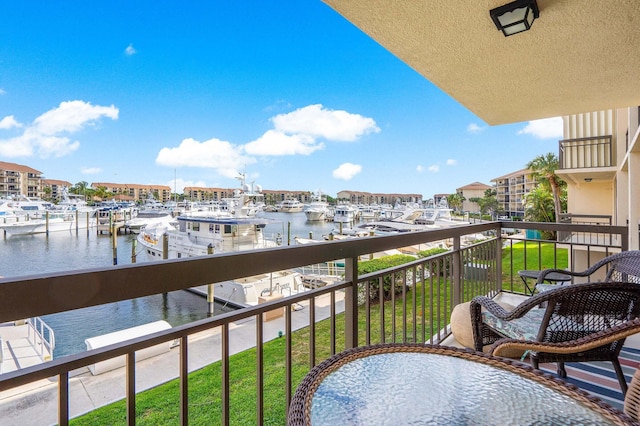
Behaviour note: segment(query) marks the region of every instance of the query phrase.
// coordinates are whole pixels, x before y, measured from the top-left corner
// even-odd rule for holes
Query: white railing
[[[51,327],[46,324],[40,317],[35,317],[27,319],[28,333],[28,341],[36,351],[42,361],[49,361],[53,359],[53,357],[55,346],[55,337],[54,332]]]

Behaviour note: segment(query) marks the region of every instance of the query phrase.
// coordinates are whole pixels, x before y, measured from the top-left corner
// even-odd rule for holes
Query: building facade
[[[497,200],[500,206],[500,210],[506,215],[510,217],[518,217],[523,218],[525,211],[525,198],[528,193],[538,185],[534,178],[533,179],[531,170],[527,169],[522,169],[491,180],[495,186]]]
[[[461,195],[464,199],[462,206],[462,210],[465,212],[469,212],[473,213],[480,212],[480,206],[475,202],[471,201],[471,199],[476,198],[483,198],[486,190],[494,188],[489,185],[479,182],[473,182],[473,183],[457,188],[456,192]]]
[[[388,204],[393,205],[398,202],[403,203],[422,203],[423,199],[421,194],[382,193],[371,193],[367,192],[343,190],[337,193],[337,198],[339,202],[346,202],[350,204],[372,205],[375,204]]]
[[[632,107],[563,116],[563,140],[559,141],[559,169],[556,173],[567,182],[567,204],[568,220],[578,220],[578,215],[591,216],[591,220],[614,225],[629,226],[628,240],[630,250],[639,250],[640,198],[640,136],[640,107]],[[578,265],[586,263],[586,256],[591,256],[591,264],[596,253],[576,253]]]
[[[129,184],[124,184],[101,182],[95,182],[90,185],[95,189],[102,187],[117,196],[122,195],[130,199],[137,201],[143,201],[148,198],[152,197],[163,203],[171,200],[171,187],[164,185],[151,185]]]
[[[14,163],[4,162],[0,161],[0,196],[9,197],[23,195],[29,197],[42,197],[42,172],[27,166]]]
[[[73,186],[70,182],[61,180],[49,179],[42,179],[42,190],[44,194],[43,198],[53,201],[61,201],[63,198],[63,189]]]

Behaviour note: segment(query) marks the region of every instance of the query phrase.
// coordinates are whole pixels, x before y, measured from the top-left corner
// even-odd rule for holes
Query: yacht
[[[302,212],[304,207],[303,203],[296,199],[285,199],[280,205],[278,211],[288,213],[293,213]]]
[[[356,208],[350,205],[339,205],[335,207],[334,212],[333,222],[340,223],[352,223],[356,221],[357,217],[357,212],[358,212]]]
[[[311,201],[303,210],[307,218],[307,221],[322,221],[326,220],[328,215],[330,211],[329,206],[325,199],[323,197],[321,192],[317,190],[317,192],[313,194]]]
[[[192,212],[175,217],[175,223],[159,223],[142,228],[137,238],[138,243],[144,248],[148,259],[152,260],[185,258],[274,247],[282,244],[282,237],[269,238],[263,232],[267,224],[279,222],[272,219],[257,216],[263,195],[259,186],[249,186],[244,183],[244,175],[241,175],[242,189],[234,192],[234,196],[220,203],[221,208]],[[214,297],[221,302],[241,307],[254,305],[260,302],[260,297],[277,296],[288,296],[305,289],[299,273],[292,271],[280,271],[280,272],[244,278],[215,284]],[[166,256],[162,248],[167,247]]]

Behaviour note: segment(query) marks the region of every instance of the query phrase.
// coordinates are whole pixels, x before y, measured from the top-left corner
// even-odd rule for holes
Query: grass
[[[384,317],[380,316],[381,310],[379,304],[372,309],[370,316],[371,343],[398,341],[423,341],[423,336],[429,337],[446,324],[437,322],[438,318],[449,319],[450,290],[449,281],[433,276],[424,288],[420,284],[406,293],[406,303],[399,297],[394,304],[388,300],[384,304]],[[230,384],[230,425],[257,425],[256,400],[256,348],[230,356],[229,360]],[[220,361],[189,374],[189,425],[208,425],[221,423],[221,388],[222,378]],[[285,366],[286,352],[285,337],[264,343],[264,425],[281,425],[286,423],[285,403],[286,399],[286,385]],[[512,281],[516,290],[524,291],[524,287],[517,275],[513,281],[510,276],[510,271],[567,266],[567,250],[562,249],[556,254],[552,243],[519,242],[503,251],[503,280],[505,288]],[[136,395],[136,423],[142,425],[171,425],[179,423],[179,380],[174,380]],[[310,328],[306,327],[292,333],[292,388],[296,388],[310,368],[309,352]],[[126,406],[123,400],[97,409],[70,422],[74,425],[92,425],[97,424],[126,425]],[[316,364],[330,356],[330,324],[329,319],[316,323]],[[344,349],[344,315],[339,313],[336,317],[336,351]],[[365,344],[366,312],[363,305],[359,311],[359,343]],[[381,318],[384,318],[384,338],[380,335]],[[422,305],[423,293],[426,302],[423,310]],[[434,293],[434,304],[429,302]]]

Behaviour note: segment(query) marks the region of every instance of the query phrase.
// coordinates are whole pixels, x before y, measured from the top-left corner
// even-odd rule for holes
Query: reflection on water
[[[54,358],[86,350],[85,339],[91,337],[163,319],[173,326],[180,325],[207,317],[207,304],[205,298],[185,291],[178,291],[163,295],[156,295],[51,315],[43,316],[44,321],[55,331],[56,345]],[[48,237],[43,234],[0,238],[0,276],[11,277],[111,266],[113,262],[113,251],[111,238],[106,235],[97,235],[94,229],[74,231],[52,232]],[[307,223],[305,213],[261,213],[280,222],[266,227],[265,233],[274,235],[280,232],[286,245],[289,236],[292,244],[295,236],[309,238],[310,231],[315,239],[320,239],[334,228],[334,224],[330,222]],[[131,264],[132,248],[135,235],[118,235],[117,240],[117,265]],[[216,314],[232,310],[217,303],[214,309]],[[146,258],[138,252],[138,263]]]

